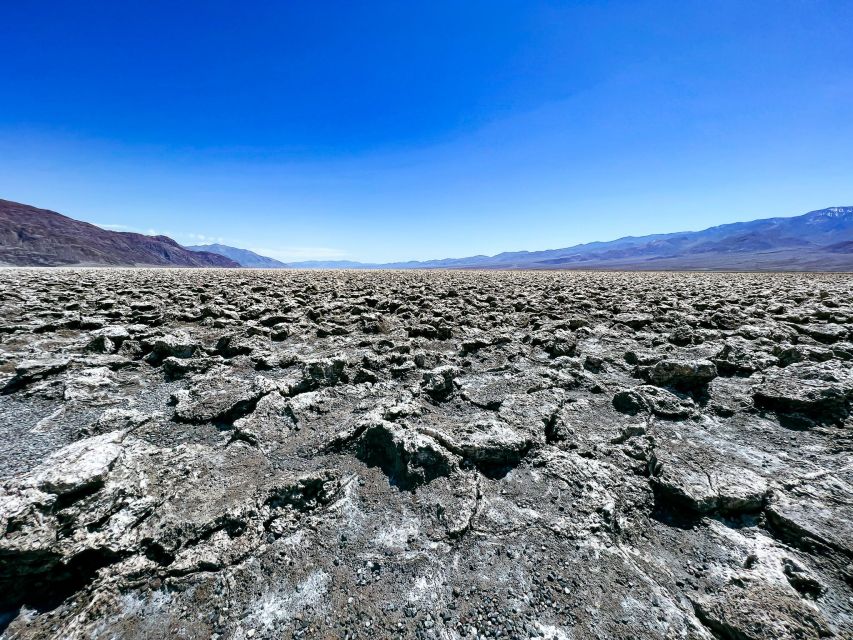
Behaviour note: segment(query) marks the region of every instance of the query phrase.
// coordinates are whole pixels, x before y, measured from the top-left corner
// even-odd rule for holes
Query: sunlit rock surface
[[[7,638],[608,638],[789,639],[853,637],[853,280],[849,275],[472,272],[321,272],[198,270],[3,270],[0,277],[0,627]]]

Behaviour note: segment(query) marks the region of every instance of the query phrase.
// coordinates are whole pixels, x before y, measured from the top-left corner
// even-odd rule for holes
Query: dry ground
[[[853,636],[853,343],[853,279],[850,275],[474,272],[331,272],[101,269],[0,271],[0,627],[7,638],[492,638],[682,638],[793,639]]]

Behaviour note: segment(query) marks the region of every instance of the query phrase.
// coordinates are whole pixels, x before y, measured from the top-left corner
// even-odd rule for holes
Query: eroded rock
[[[851,400],[853,400],[853,371],[848,367],[833,363],[796,363],[777,371],[769,372],[763,383],[756,386],[753,391],[753,397],[757,406],[785,414],[800,415],[819,422],[829,422],[840,423],[849,415]]]
[[[853,479],[850,468],[851,279],[846,275],[520,272],[307,272],[303,271],[7,270],[0,277],[0,605],[0,624],[9,638],[170,637],[203,638],[445,637],[772,638],[847,637],[853,633]]]

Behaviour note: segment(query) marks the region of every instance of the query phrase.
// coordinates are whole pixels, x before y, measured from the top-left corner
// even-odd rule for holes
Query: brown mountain
[[[214,253],[189,251],[167,236],[148,236],[136,233],[110,231],[51,211],[0,199],[0,264],[19,266],[153,266],[176,267],[239,267],[238,263],[226,257]]]

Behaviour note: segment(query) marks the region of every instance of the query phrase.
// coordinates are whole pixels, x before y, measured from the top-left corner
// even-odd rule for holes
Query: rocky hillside
[[[142,234],[110,231],[51,211],[0,199],[0,265],[29,266],[66,266],[71,265],[116,266],[222,267],[238,267],[238,262],[214,253],[189,251],[167,236],[147,236]]]

